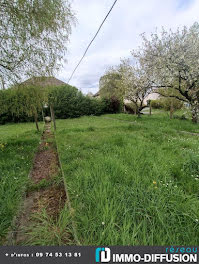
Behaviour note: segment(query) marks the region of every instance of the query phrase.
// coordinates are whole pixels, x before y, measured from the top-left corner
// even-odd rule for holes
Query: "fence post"
[[[54,112],[53,106],[51,105],[50,105],[51,119],[53,120],[54,130],[56,130],[56,122]]]

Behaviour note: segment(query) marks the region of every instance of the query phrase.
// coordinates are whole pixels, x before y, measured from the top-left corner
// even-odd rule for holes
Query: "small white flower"
[[[199,221],[198,219],[197,219],[194,220],[197,222]]]
[[[102,222],[102,225],[105,225],[105,222]]]

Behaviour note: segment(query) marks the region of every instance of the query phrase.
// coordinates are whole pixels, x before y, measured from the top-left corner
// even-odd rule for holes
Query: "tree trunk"
[[[51,119],[53,120],[54,130],[56,130],[56,123],[55,119],[54,110],[52,105],[50,105]]]
[[[191,105],[192,111],[192,122],[194,123],[198,123],[199,121],[199,103],[197,102],[196,102]]]
[[[141,112],[142,108],[138,107],[137,108],[137,115],[139,119],[141,116]]]
[[[149,108],[149,115],[153,114],[152,113],[152,108],[151,101],[150,99]]]
[[[38,120],[37,111],[34,115],[35,122],[37,130],[38,131],[39,131]]]

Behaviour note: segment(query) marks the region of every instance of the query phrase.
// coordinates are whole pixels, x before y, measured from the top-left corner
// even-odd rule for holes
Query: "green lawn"
[[[56,136],[62,164],[69,190],[70,197],[74,213],[74,219],[76,223],[78,236],[83,245],[199,245],[199,137],[181,132],[182,131],[199,132],[199,127],[190,122],[176,119],[170,121],[166,115],[143,116],[139,119],[131,115],[119,114],[96,117],[85,117],[67,120],[58,120]]]
[[[36,132],[35,125],[30,123],[22,124],[12,124],[0,126],[0,241],[6,234],[14,216],[15,216],[19,207],[21,200],[23,191],[27,184],[28,180],[28,176],[30,169],[32,165],[32,161],[41,136],[41,133]]]

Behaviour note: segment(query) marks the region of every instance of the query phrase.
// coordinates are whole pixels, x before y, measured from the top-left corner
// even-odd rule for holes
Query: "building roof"
[[[47,77],[44,76],[40,77],[33,77],[21,83],[21,85],[37,85],[42,87],[53,86],[59,86],[66,85],[66,83],[54,77]]]

